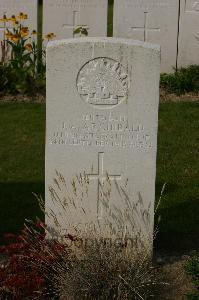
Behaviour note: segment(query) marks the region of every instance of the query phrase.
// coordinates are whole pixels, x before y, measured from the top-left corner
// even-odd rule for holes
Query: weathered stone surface
[[[178,29],[179,4],[179,0],[115,0],[114,9],[114,25],[113,27],[114,37],[130,38],[143,41],[154,43],[161,45],[161,72],[171,72],[173,67],[176,67],[177,53]]]
[[[108,0],[66,0],[62,1],[58,0],[43,0],[43,33],[55,32],[57,39],[75,37],[74,30],[79,27],[85,28],[88,32],[88,36],[107,36],[107,22]]]
[[[179,44],[178,63],[178,67],[185,67],[192,64],[198,64],[199,62],[199,1],[193,0],[181,0],[181,7],[179,29],[180,27],[179,34]]]
[[[79,38],[50,42],[47,48],[47,105],[46,150],[46,211],[48,215],[46,221],[49,227],[56,227],[54,220],[50,215],[52,210],[56,216],[63,232],[67,232],[71,226],[79,226],[81,229],[92,224],[100,224],[102,231],[106,236],[106,228],[117,219],[122,231],[138,230],[130,225],[129,217],[131,209],[139,210],[137,214],[147,220],[148,232],[153,233],[153,216],[155,192],[156,159],[159,92],[160,50],[158,46],[142,42],[123,39],[107,38]],[[57,196],[50,186],[54,186],[55,169],[64,176],[58,179],[59,183],[55,189]],[[60,186],[64,184],[63,177],[72,188],[68,187],[68,193],[63,192]],[[82,189],[87,191],[82,194],[79,190],[84,176],[87,180]],[[108,187],[110,194],[107,198],[102,192]],[[52,202],[52,194],[54,199],[62,199]],[[66,193],[74,195],[69,198]],[[81,173],[83,177],[75,177]],[[84,187],[88,185],[88,190]]]

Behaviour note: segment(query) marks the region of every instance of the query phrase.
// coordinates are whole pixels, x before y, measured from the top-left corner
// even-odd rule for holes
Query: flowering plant
[[[56,171],[55,183],[49,187],[52,203],[56,204],[56,212],[51,209],[46,211],[45,203],[41,197],[37,196],[41,210],[51,222],[47,226],[39,221],[35,222],[29,221],[19,236],[5,235],[12,242],[6,246],[0,248],[0,252],[6,256],[5,261],[0,268],[0,299],[83,299],[116,299],[120,300],[137,299],[158,299],[166,283],[162,282],[163,277],[158,275],[157,271],[152,264],[151,230],[148,226],[150,220],[146,215],[148,211],[144,206],[140,193],[136,202],[131,201],[124,189],[117,186],[122,203],[128,206],[128,214],[114,206],[110,207],[106,206],[107,210],[104,209],[103,221],[110,227],[104,231],[104,227],[91,222],[87,224],[84,228],[70,222],[70,215],[76,213],[77,220],[81,220],[81,214],[86,216],[91,212],[86,207],[89,199],[89,180],[87,174],[81,174],[72,179],[69,187],[62,174]],[[112,191],[109,176],[101,187],[103,203],[110,203],[109,199]],[[147,228],[143,236],[140,228]],[[62,208],[62,218],[57,212]],[[81,209],[79,210],[78,204],[81,200]],[[125,229],[121,228],[121,224],[125,224]]]
[[[20,235],[10,234],[5,234],[5,238],[8,242],[6,246],[0,246],[0,253],[5,256],[5,263],[2,262],[0,268],[0,299],[12,299],[16,300],[21,299],[52,299],[56,294],[56,290],[51,281],[50,282],[48,276],[53,273],[53,267],[60,259],[61,254],[65,251],[65,246],[54,240],[50,241],[45,238],[44,228],[45,226],[43,223],[38,221],[30,226],[25,226]]]
[[[3,23],[3,39],[1,42],[1,58],[0,67],[2,70],[0,91],[4,91],[14,93],[28,93],[32,94],[36,90],[40,88],[45,86],[45,51],[39,48],[37,44],[37,39],[38,35],[36,30],[30,31],[29,27],[25,26],[25,22],[28,18],[28,15],[20,12],[18,16],[12,15],[9,19],[5,14],[0,20],[1,23]],[[52,32],[49,36],[48,40],[54,38],[55,36]]]

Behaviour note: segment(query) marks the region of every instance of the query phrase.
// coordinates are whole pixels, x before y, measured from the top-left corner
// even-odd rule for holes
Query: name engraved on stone
[[[51,135],[50,139],[49,144],[54,145],[61,146],[76,146],[91,147],[93,146],[99,148],[105,147],[129,149],[134,149],[146,151],[151,149],[153,146],[150,133],[146,130],[142,124],[132,124],[128,120],[127,116],[123,115],[116,116],[111,113],[108,115],[102,114],[93,114],[83,115],[81,119],[81,123],[77,126],[73,125],[70,121],[66,122],[63,122],[59,129],[54,131]]]
[[[174,2],[173,4],[171,3],[167,0],[133,0],[126,0],[124,4],[123,1],[120,1],[119,5],[122,7],[126,6],[127,7],[133,7],[138,9],[149,10],[157,8],[165,8],[176,7],[176,3]]]
[[[118,62],[110,58],[100,57],[92,60],[86,63],[80,70],[77,77],[77,90],[81,97],[85,102],[94,106],[97,108],[111,108],[119,104],[125,100],[127,100],[128,94],[128,73],[126,69]]]
[[[20,0],[15,1],[11,0],[13,1],[8,1],[1,3],[0,4],[0,10],[8,10],[12,9],[14,10],[18,9],[18,10],[23,8],[23,9],[27,11],[27,8],[32,8],[34,3],[34,1]],[[36,9],[36,6],[35,7]]]
[[[80,0],[76,1],[78,0],[73,1],[69,0],[65,0],[63,1],[57,0],[59,1],[54,1],[50,3],[47,4],[51,7],[60,7],[77,8],[84,8],[89,7],[94,8],[101,5],[99,1],[99,3],[92,3],[92,0],[87,1],[85,0],[80,1]]]
[[[185,8],[185,12],[190,13],[199,13],[199,1],[192,1],[194,0],[190,1],[186,0]]]

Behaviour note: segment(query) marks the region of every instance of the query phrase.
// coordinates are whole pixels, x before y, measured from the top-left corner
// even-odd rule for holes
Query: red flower
[[[6,247],[4,246],[0,246],[0,253],[6,253]]]
[[[45,224],[41,222],[36,222],[31,229],[27,227],[20,232],[22,233],[18,236],[10,233],[5,235],[6,239],[10,240],[11,243],[5,246],[0,247],[0,253],[6,254],[8,257],[4,266],[0,268],[0,298],[1,296],[1,291],[7,291],[12,299],[26,299],[38,295],[38,291],[41,295],[44,290],[50,290],[54,287],[49,286],[45,276],[51,274],[53,269],[52,268],[53,264],[59,261],[60,255],[66,248],[66,246],[56,241],[50,241],[46,240],[46,233],[40,228],[44,229]],[[77,238],[71,235],[66,236],[71,240],[75,241]]]
[[[15,239],[16,237],[16,235],[12,233],[6,233],[5,235],[4,233],[4,238],[7,239]]]

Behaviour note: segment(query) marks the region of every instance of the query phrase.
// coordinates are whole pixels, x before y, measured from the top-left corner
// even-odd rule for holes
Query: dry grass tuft
[[[150,210],[152,206],[145,207],[140,192],[135,202],[130,199],[125,189],[110,181],[108,175],[106,181],[100,187],[100,202],[103,208],[103,221],[99,220],[95,223],[89,223],[82,227],[91,212],[89,209],[89,193],[90,183],[88,177],[84,174],[73,179],[70,185],[67,184],[64,178],[60,173],[56,172],[56,177],[54,180],[54,185],[49,188],[52,200],[51,207],[47,209],[47,221],[51,224],[47,229],[49,239],[57,239],[63,243],[66,247],[58,261],[54,263],[48,279],[54,289],[61,299],[158,299],[158,294],[164,284],[160,279],[152,265],[152,244]],[[113,184],[119,195],[122,203],[121,208],[111,205],[111,196],[113,188]],[[80,221],[81,226],[77,226],[72,222],[73,216]],[[40,198],[40,203],[43,210],[45,210],[44,204]],[[63,229],[63,224],[67,225]]]

